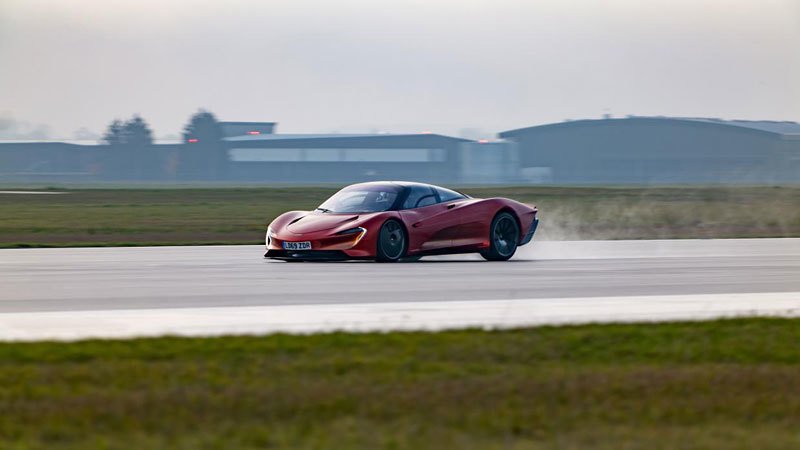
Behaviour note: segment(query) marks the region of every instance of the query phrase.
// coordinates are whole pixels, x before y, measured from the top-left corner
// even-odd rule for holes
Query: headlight
[[[271,240],[274,235],[274,233],[270,226],[268,226],[267,230],[265,243],[267,247],[269,247],[271,242]]]
[[[353,228],[341,231],[335,234],[340,235],[346,235],[353,234],[362,233],[366,232],[366,229],[361,227],[356,227],[358,228]]]
[[[335,234],[341,236],[352,236],[355,238],[352,243],[352,247],[353,246],[357,245],[363,238],[366,234],[367,230],[362,227],[355,227],[357,228],[346,229]]]

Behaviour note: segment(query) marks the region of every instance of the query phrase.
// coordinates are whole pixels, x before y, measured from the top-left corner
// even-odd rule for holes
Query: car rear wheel
[[[379,233],[376,256],[376,261],[381,262],[395,262],[400,260],[405,254],[407,246],[405,233],[403,227],[398,221],[390,219],[385,222],[382,226]]]
[[[509,212],[501,212],[494,217],[490,226],[490,248],[480,252],[486,260],[493,261],[504,261],[510,259],[516,251],[519,240],[519,227],[515,218]]]

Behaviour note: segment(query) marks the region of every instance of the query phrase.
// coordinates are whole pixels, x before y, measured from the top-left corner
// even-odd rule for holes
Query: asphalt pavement
[[[118,309],[400,302],[650,295],[677,295],[723,293],[800,292],[800,239],[748,239],[744,240],[606,241],[540,242],[521,248],[519,254],[509,262],[487,262],[473,255],[425,258],[417,263],[382,264],[367,262],[290,263],[263,259],[262,246],[155,247],[0,250],[0,312],[13,312]]]

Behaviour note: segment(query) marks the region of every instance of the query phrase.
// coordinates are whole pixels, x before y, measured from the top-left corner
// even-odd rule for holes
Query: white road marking
[[[167,335],[206,336],[229,334],[260,334],[280,332],[299,333],[327,332],[340,330],[353,331],[432,330],[470,327],[499,328],[544,325],[614,322],[638,322],[705,319],[746,316],[800,317],[800,292],[756,293],[605,297],[425,302],[368,303],[240,307],[223,307],[10,313],[0,314],[0,340],[69,340],[89,338],[123,338]]]

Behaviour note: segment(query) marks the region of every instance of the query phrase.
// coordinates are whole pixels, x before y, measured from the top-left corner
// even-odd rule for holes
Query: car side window
[[[452,201],[466,198],[464,195],[446,188],[437,187],[436,190],[440,198],[440,202],[448,202]]]
[[[412,186],[403,204],[403,209],[413,209],[436,204],[436,197],[434,192],[430,187],[424,186]]]
[[[436,199],[434,194],[430,194],[424,196],[418,200],[416,208],[417,207],[418,208],[431,205],[436,204]]]

